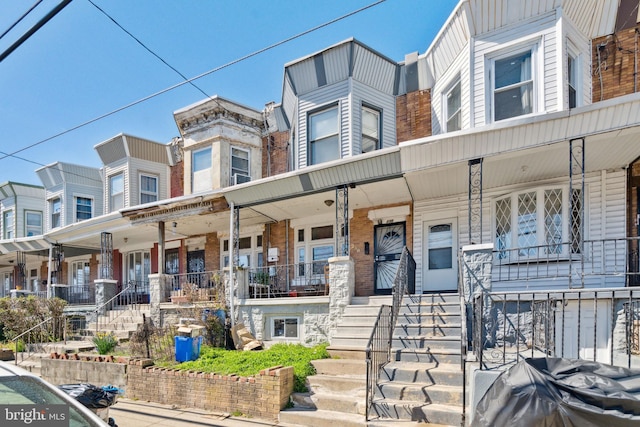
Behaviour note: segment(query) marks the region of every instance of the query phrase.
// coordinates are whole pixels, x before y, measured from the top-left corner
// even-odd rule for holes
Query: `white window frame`
[[[382,148],[382,109],[363,103],[361,107],[361,153],[364,153],[378,150]],[[375,138],[375,145],[373,149],[368,151],[364,151],[364,142],[367,137],[374,141],[374,138],[366,134],[364,126],[364,120],[365,112],[373,114],[377,117],[377,123],[376,130],[377,138]]]
[[[294,252],[296,268],[294,268],[296,278],[306,276],[303,265],[302,264],[306,265],[314,262],[313,255],[314,248],[328,247],[332,247],[332,254],[329,258],[336,255],[335,238],[336,231],[334,224],[314,224],[296,228],[294,232],[295,239]],[[317,228],[328,227],[332,227],[332,238],[312,239],[312,229]],[[324,277],[324,272],[314,271],[312,274],[322,280]],[[303,241],[299,241],[298,237],[302,231]]]
[[[486,69],[488,70],[486,87],[488,88],[486,102],[488,115],[487,120],[489,123],[517,118],[523,117],[537,113],[541,104],[540,98],[540,89],[542,85],[541,79],[543,78],[542,73],[539,69],[539,54],[541,42],[537,38],[536,41],[519,44],[510,48],[497,51],[487,55],[485,62]],[[532,86],[531,91],[531,112],[496,119],[496,109],[495,98],[496,92],[503,93],[513,89],[521,88],[526,84],[522,81],[496,89],[495,84],[496,70],[495,68],[496,62],[513,57],[519,56],[528,52],[530,53],[530,68],[531,77],[525,81],[530,81]]]
[[[11,239],[15,238],[15,218],[16,218],[14,209],[8,209],[2,212],[2,233],[3,239]],[[9,217],[10,215],[11,221],[7,221],[7,217]]]
[[[108,180],[109,200],[109,212],[113,212],[121,209],[125,207],[125,177],[124,172],[119,172],[113,174],[109,176]],[[113,181],[119,177],[122,181],[122,190],[118,192],[114,192],[113,185]],[[118,196],[121,196],[121,206],[116,207],[114,201]]]
[[[90,260],[76,260],[71,262],[70,263],[69,282],[73,285],[78,286],[89,285],[91,281],[90,278]],[[79,283],[79,279],[77,273],[80,268],[83,272],[82,283]]]
[[[459,75],[447,86],[446,90],[442,94],[442,116],[443,118],[442,123],[442,127],[443,133],[456,131],[462,129],[462,88],[461,79]],[[449,111],[449,105],[448,101],[449,97],[457,87],[458,89],[460,98],[459,103],[460,105],[457,110],[453,113]],[[449,122],[453,117],[454,115],[458,115],[459,119],[460,127],[457,129],[449,129]]]
[[[74,209],[74,216],[75,222],[79,222],[85,220],[93,218],[95,216],[94,209],[94,201],[93,197],[84,195],[74,195],[73,203]],[[90,202],[90,214],[89,218],[84,218],[82,219],[78,218],[78,215],[79,199],[83,199],[91,201]]]
[[[547,186],[521,189],[499,197],[494,198],[491,205],[492,209],[492,234],[496,252],[499,259],[507,259],[511,262],[519,262],[523,260],[548,259],[551,257],[555,259],[567,259],[574,254],[570,249],[572,245],[569,225],[570,211],[569,187],[562,185],[551,185]],[[557,245],[560,246],[560,252],[549,251],[549,247],[553,248],[554,244],[545,241],[547,234],[545,219],[545,191],[559,190],[562,192],[561,237]],[[519,196],[529,193],[536,193],[535,229],[536,239],[535,246],[519,246],[519,220],[518,216]],[[498,241],[497,231],[498,227],[497,220],[497,203],[504,200],[510,200],[510,231],[507,244],[501,245]],[[586,230],[586,223],[587,219],[583,216],[581,225],[582,233]],[[530,250],[522,251],[528,247]],[[585,199],[583,203],[587,204]]]
[[[191,152],[191,188],[192,194],[212,189],[212,171],[213,167],[212,158],[212,147],[208,146]],[[201,155],[208,152],[208,156],[205,155],[203,158],[208,159],[208,167],[196,170],[196,163],[195,161],[196,157]]]
[[[148,250],[137,250],[133,251],[127,252],[123,262],[124,266],[124,277],[127,283],[130,281],[136,281],[144,283],[148,282],[148,276],[151,272],[152,267],[151,252]],[[138,264],[138,260],[140,263],[140,270],[135,269]]]
[[[25,210],[25,236],[27,237],[34,236],[38,236],[43,234],[43,215],[42,211],[29,210]],[[40,224],[37,229],[38,233],[30,234],[30,228],[34,227],[29,225],[29,215],[34,214],[38,216]]]
[[[271,340],[299,341],[301,337],[300,336],[300,332],[301,322],[299,316],[275,316],[270,318],[271,334]],[[286,334],[287,330],[286,326],[286,322],[292,320],[296,322],[296,336],[287,336]],[[276,321],[285,321],[284,336],[276,336],[275,332],[276,328]]]
[[[50,212],[51,229],[57,228],[62,226],[62,214],[63,208],[62,203],[62,199],[59,195],[58,197],[51,198],[49,202],[50,206]],[[55,209],[56,201],[59,206],[57,212]]]
[[[230,161],[229,163],[230,169],[231,185],[235,185],[236,181],[234,178],[237,175],[243,175],[249,177],[249,181],[251,178],[251,154],[250,150],[235,146],[230,146]],[[240,168],[234,166],[234,158],[237,158],[243,161],[246,160],[247,162],[247,168],[245,169]],[[234,152],[239,152],[246,153],[246,159],[240,157],[234,154]]]
[[[313,165],[339,159],[341,158],[340,118],[340,107],[339,103],[334,103],[312,111],[307,113],[307,165]],[[313,125],[313,119],[316,117],[334,110],[336,116],[335,125],[335,129],[328,133],[321,135],[315,139],[312,139]],[[315,159],[313,155],[314,150],[311,148],[316,144],[321,144],[323,143],[330,144],[333,138],[337,138],[335,157],[324,160]]]
[[[139,173],[139,203],[142,204],[151,203],[155,202],[159,200],[159,178],[157,175],[146,173]],[[143,179],[146,178],[151,179],[155,181],[155,191],[150,191],[143,188]],[[154,200],[143,201],[144,195],[153,199]]]
[[[250,239],[250,248],[239,249],[239,266],[246,268],[259,268],[265,266],[265,262],[263,248],[264,240],[260,241],[262,233],[257,234],[247,235],[243,235],[238,239]],[[220,252],[221,256],[220,263],[223,267],[228,267],[230,263],[231,243],[228,238],[220,238]],[[228,247],[225,251],[225,243]],[[243,261],[248,260],[248,266],[246,262]]]
[[[566,76],[563,87],[566,89],[566,108],[575,108],[582,105],[582,54],[570,40],[567,40],[567,45],[566,52],[567,56],[566,67]],[[570,88],[573,88],[575,92],[575,105],[571,107],[570,100]],[[572,70],[569,70],[569,61],[573,62]]]

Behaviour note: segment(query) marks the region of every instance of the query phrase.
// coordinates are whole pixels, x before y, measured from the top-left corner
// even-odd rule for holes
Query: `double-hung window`
[[[192,167],[191,184],[192,192],[199,192],[208,190],[212,188],[212,154],[211,147],[209,147],[192,152]]]
[[[122,172],[118,174],[114,175],[109,178],[109,208],[110,212],[116,211],[122,209],[124,206],[124,176]]]
[[[363,105],[362,110],[362,153],[370,152],[381,148],[380,131],[381,114],[379,110]]]
[[[446,118],[444,132],[450,132],[460,130],[462,126],[461,99],[461,83],[460,79],[457,79],[444,94],[443,105],[444,112],[443,116]]]
[[[318,164],[340,158],[339,129],[338,120],[338,105],[308,115],[308,161],[310,165]]]
[[[140,176],[140,203],[142,204],[154,202],[158,200],[158,180],[157,176],[142,174]]]
[[[42,213],[37,211],[25,211],[25,218],[26,222],[25,227],[25,234],[27,237],[32,236],[37,236],[42,234]]]
[[[573,108],[579,106],[580,96],[581,96],[579,88],[580,86],[579,70],[581,66],[580,56],[577,49],[569,41],[567,44],[567,80],[566,78],[567,85],[568,107]]]
[[[55,198],[50,201],[51,215],[51,228],[56,228],[61,226],[61,198]]]
[[[76,216],[75,218],[76,222],[92,218],[92,199],[85,197],[75,197],[75,202]]]
[[[250,172],[250,151],[235,147],[231,147],[231,185],[239,184],[251,181]]]
[[[15,237],[14,232],[14,210],[8,210],[3,213],[3,239],[11,239]]]
[[[535,107],[534,77],[532,60],[533,56],[533,48],[506,56],[502,56],[492,59],[492,82],[493,86],[492,103],[494,115],[492,120],[497,121],[532,113]]]
[[[582,219],[580,201],[580,190],[574,190],[572,205],[567,187],[553,187],[551,188],[540,188],[513,193],[495,200],[494,204],[495,232],[494,239],[499,258],[515,261],[522,257],[547,258],[551,256],[566,256],[579,251],[579,245],[573,243],[581,239]],[[570,205],[574,211],[570,213]]]

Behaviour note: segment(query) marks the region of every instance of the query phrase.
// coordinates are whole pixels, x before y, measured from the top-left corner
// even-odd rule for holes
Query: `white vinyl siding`
[[[381,148],[396,146],[396,119],[395,97],[386,93],[381,92],[359,82],[354,80],[352,83],[352,105],[351,112],[352,116],[350,122],[353,130],[352,135],[360,135],[362,132],[362,106],[369,106],[379,111],[381,115],[381,121],[380,125],[381,133]],[[343,147],[343,157],[360,154],[362,152],[360,141],[356,139],[352,141],[353,147],[347,145]]]
[[[435,94],[445,95],[450,89],[456,80],[460,80],[461,108],[460,115],[461,129],[468,129],[470,126],[471,108],[470,97],[470,83],[469,48],[467,45],[460,53],[452,65],[450,70],[436,82],[433,89],[432,106],[431,112],[432,116],[432,133],[435,135],[446,132],[446,117],[444,113],[447,109],[443,102],[447,99],[443,96],[435,96]]]

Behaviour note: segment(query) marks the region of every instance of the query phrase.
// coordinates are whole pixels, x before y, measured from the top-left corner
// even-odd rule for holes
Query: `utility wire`
[[[0,39],[1,39],[8,33],[18,24],[30,13],[44,0],[38,0],[33,4],[29,10],[28,10],[16,21],[4,32],[0,35]]]
[[[168,67],[175,72],[186,81],[190,80],[187,78],[187,77],[157,54],[153,51],[140,40],[136,37],[130,32],[126,29],[104,10],[97,5],[91,0],[86,0],[91,4],[98,10],[102,13],[117,26],[134,40],[141,46]],[[212,98],[207,93],[191,81],[188,81],[194,88],[200,92],[207,98]]]
[[[39,162],[37,162],[33,160],[18,156],[13,155],[13,158],[25,161],[26,162],[34,164],[38,166],[46,167],[49,166]],[[77,176],[82,178],[91,180],[92,181],[102,183],[103,181],[88,177],[85,175],[77,173],[75,173],[71,171],[64,171],[65,174]],[[0,154],[9,156],[8,155],[8,154],[4,152],[0,151]]]
[[[282,45],[340,21],[385,2],[387,0],[379,0],[375,2],[307,30],[236,59],[191,78],[144,97],[77,125],[39,141],[0,157],[1,160],[39,145],[103,119],[168,92],[177,88],[246,60]]]

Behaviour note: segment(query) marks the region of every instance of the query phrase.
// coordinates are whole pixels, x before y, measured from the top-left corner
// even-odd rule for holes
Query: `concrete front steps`
[[[103,315],[99,316],[99,332],[104,333],[111,333],[120,341],[129,340],[132,334],[137,331],[138,327],[143,324],[144,320],[143,314],[149,319],[149,310],[137,308],[126,308],[122,309],[112,310]],[[89,322],[82,332],[82,336],[93,337],[96,332],[96,322]]]
[[[461,353],[461,327],[460,302],[457,294],[426,294],[406,296],[402,303],[392,343],[392,361],[382,369],[373,404],[373,411],[382,420],[402,420],[439,425],[461,426],[462,420],[463,374],[460,361]]]

